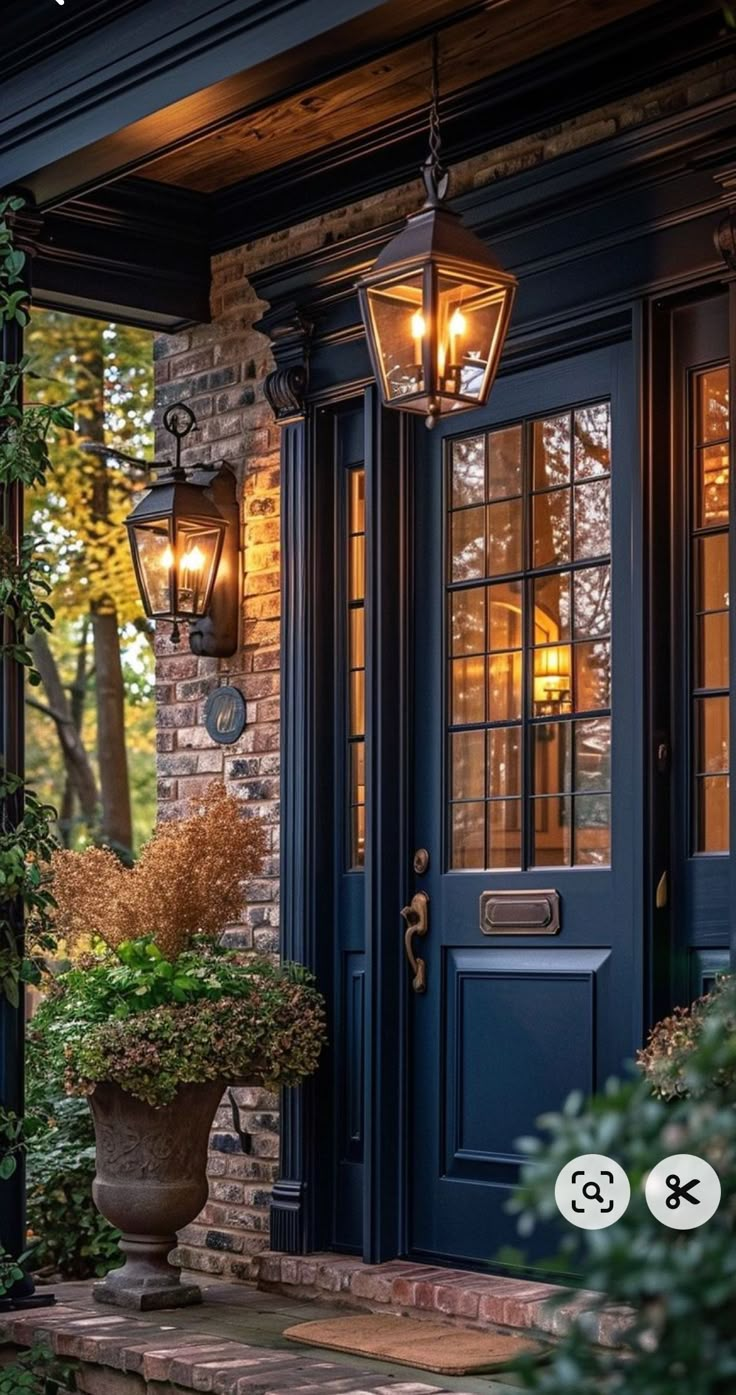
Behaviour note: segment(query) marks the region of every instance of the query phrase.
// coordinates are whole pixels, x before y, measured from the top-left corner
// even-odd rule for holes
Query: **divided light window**
[[[727,852],[729,848],[729,430],[728,367],[723,365],[694,374],[694,402],[691,459],[692,498],[691,535],[692,558],[690,607],[692,668],[691,673],[693,824],[693,852],[697,854]]]
[[[447,564],[448,702],[448,861],[452,870],[610,864],[611,697],[610,404],[604,400],[450,441],[448,459]]]

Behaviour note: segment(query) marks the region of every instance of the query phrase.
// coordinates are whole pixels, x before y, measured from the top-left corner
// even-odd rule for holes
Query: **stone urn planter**
[[[125,1258],[123,1266],[110,1272],[93,1290],[98,1302],[139,1310],[174,1307],[203,1301],[198,1285],[181,1283],[179,1271],[168,1263],[168,1256],[176,1245],[176,1232],[191,1222],[204,1206],[208,1195],[206,1167],[209,1134],[226,1082],[181,1085],[173,1102],[157,1108],[133,1096],[113,1082],[98,1083],[89,1099],[96,1133],[96,1174],[93,1184],[93,1198],[101,1214],[121,1232],[120,1248]]]

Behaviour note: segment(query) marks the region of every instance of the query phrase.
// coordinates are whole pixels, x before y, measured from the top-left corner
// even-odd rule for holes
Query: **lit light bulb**
[[[204,554],[198,546],[194,545],[185,555],[183,559],[183,568],[192,571],[202,571],[205,561]]]
[[[421,340],[425,333],[426,327],[424,316],[420,310],[416,310],[411,318],[411,332],[413,338]]]
[[[167,546],[161,556],[161,567],[168,570],[174,566],[174,554],[170,545]]]
[[[458,306],[455,310],[450,320],[449,331],[452,336],[459,336],[465,333],[467,323],[466,318]]]

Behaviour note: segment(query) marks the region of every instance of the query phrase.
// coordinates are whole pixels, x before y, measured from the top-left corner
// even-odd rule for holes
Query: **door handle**
[[[401,915],[406,922],[407,927],[404,934],[404,948],[412,973],[412,988],[415,993],[422,993],[426,991],[426,963],[424,959],[414,956],[413,941],[415,935],[421,937],[426,935],[429,927],[428,918],[429,895],[423,891],[417,891],[408,905],[401,910]]]

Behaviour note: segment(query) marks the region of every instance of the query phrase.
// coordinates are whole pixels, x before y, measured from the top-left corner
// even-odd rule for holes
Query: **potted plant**
[[[241,801],[215,784],[184,819],[161,823],[132,868],[124,867],[109,849],[54,852],[50,865],[57,931],[74,965],[49,983],[52,1000],[48,1030],[57,1034],[65,1055],[67,1093],[88,1096],[96,1133],[96,1174],[92,1191],[97,1208],[120,1232],[124,1263],[95,1288],[96,1300],[142,1310],[202,1301],[198,1287],[184,1283],[168,1261],[178,1231],[197,1215],[207,1199],[206,1161],[209,1131],[226,1086],[236,1084],[294,1085],[315,1070],[324,1037],[323,1003],[303,968],[276,965],[223,943],[223,933],[242,911],[245,879],[261,870],[266,836],[260,821],[245,817]]]

